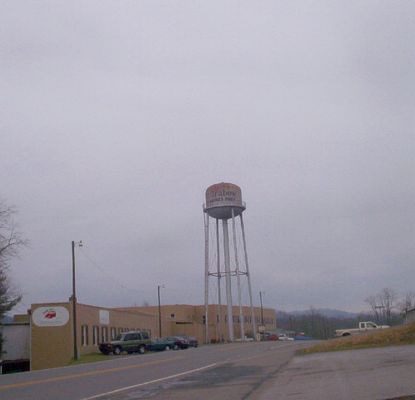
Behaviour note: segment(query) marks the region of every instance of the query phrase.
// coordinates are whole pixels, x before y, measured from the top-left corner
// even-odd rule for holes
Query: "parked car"
[[[198,347],[198,341],[195,337],[183,335],[179,336],[181,337],[187,341],[188,345],[188,347]]]
[[[171,338],[161,338],[153,341],[148,345],[147,344],[147,349],[151,351],[161,351],[173,349],[173,350],[177,350],[180,348],[178,343],[174,340]]]
[[[264,340],[269,341],[274,341],[278,340],[278,335],[274,333],[269,332],[265,332],[264,336]]]
[[[298,335],[294,336],[293,340],[313,340],[313,337],[302,334],[300,335]]]
[[[294,338],[287,336],[289,335],[283,334],[279,334],[278,336],[278,340],[283,341],[293,341],[294,339]]]
[[[166,339],[171,340],[173,340],[177,346],[181,349],[185,349],[189,347],[189,343],[188,342],[184,337],[180,336],[171,336],[166,338]]]
[[[114,341],[99,344],[99,349],[102,353],[107,355],[111,353],[115,355],[119,355],[124,352],[126,352],[129,354],[137,352],[141,354],[145,353],[147,347],[151,342],[150,338],[148,333],[143,331],[131,331],[127,332],[124,332],[118,335]]]

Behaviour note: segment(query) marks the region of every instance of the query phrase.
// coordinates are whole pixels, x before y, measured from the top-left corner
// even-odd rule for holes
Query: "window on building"
[[[101,338],[102,342],[107,342],[108,340],[108,327],[101,327]]]
[[[93,328],[93,345],[98,345],[99,343],[99,327],[94,325]]]
[[[83,346],[87,346],[89,344],[88,341],[88,326],[86,325],[82,325],[81,328],[81,345]]]
[[[173,319],[175,318],[175,314],[173,312],[171,315],[172,320]]]
[[[206,323],[206,317],[204,314],[202,317],[202,324],[205,325]]]
[[[110,328],[111,340],[115,340],[115,339],[117,335],[116,328],[114,327],[112,327]]]

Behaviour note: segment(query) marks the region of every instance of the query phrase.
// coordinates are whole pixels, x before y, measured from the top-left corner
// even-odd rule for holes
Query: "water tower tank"
[[[209,186],[206,191],[205,213],[206,211],[210,217],[220,219],[227,219],[232,218],[232,209],[235,216],[240,215],[245,209],[245,204],[242,200],[241,188],[233,183],[220,183]]]

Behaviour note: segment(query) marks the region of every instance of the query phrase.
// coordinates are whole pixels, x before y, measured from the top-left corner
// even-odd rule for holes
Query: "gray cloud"
[[[13,280],[24,294],[24,303],[66,299],[70,294],[70,240],[85,240],[85,254],[100,266],[93,265],[81,251],[78,256],[79,298],[82,302],[106,305],[127,305],[156,300],[156,285],[164,282],[164,301],[202,303],[203,273],[203,230],[201,206],[206,186],[222,180],[240,184],[247,205],[246,218],[249,251],[255,292],[266,290],[266,305],[289,309],[313,305],[358,310],[364,307],[363,298],[387,285],[401,292],[413,290],[414,272],[414,113],[414,4],[405,1],[389,2],[183,2],[25,2],[11,1],[2,3],[0,51],[1,86],[0,129],[2,196],[19,208],[19,222],[32,244],[13,265]]]

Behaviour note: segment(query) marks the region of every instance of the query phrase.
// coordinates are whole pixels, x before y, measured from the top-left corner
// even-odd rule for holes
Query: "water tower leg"
[[[219,230],[219,221],[220,220],[216,219],[216,229],[217,259],[217,263],[218,285],[218,307],[219,305],[218,315],[219,321],[217,322],[219,330],[219,341],[223,341],[222,316],[222,311],[221,290],[221,281],[220,260],[220,251]]]
[[[228,224],[226,219],[222,219],[223,227],[223,231],[224,251],[225,273],[226,290],[227,304],[227,320],[229,337],[228,340],[233,343],[234,339],[233,318],[232,296],[231,283],[230,261],[229,246],[229,241]]]
[[[236,271],[238,296],[239,308],[240,330],[241,340],[245,341],[244,320],[242,305],[241,288],[240,278],[240,274],[238,254],[237,245],[236,233],[235,218],[234,211],[232,208],[232,219],[233,239],[234,251]]]
[[[242,233],[244,251],[245,259],[246,272],[248,283],[249,298],[250,302],[251,314],[252,324],[253,328],[254,340],[257,340],[257,332],[255,316],[253,305],[252,292],[250,276],[249,270],[248,257],[247,250],[245,233],[243,219],[242,214],[240,214],[240,217]]]
[[[209,286],[208,288],[209,278],[209,217],[206,212],[204,215],[205,245],[205,301],[205,343],[208,344],[209,342],[209,335],[208,314],[208,292]]]

